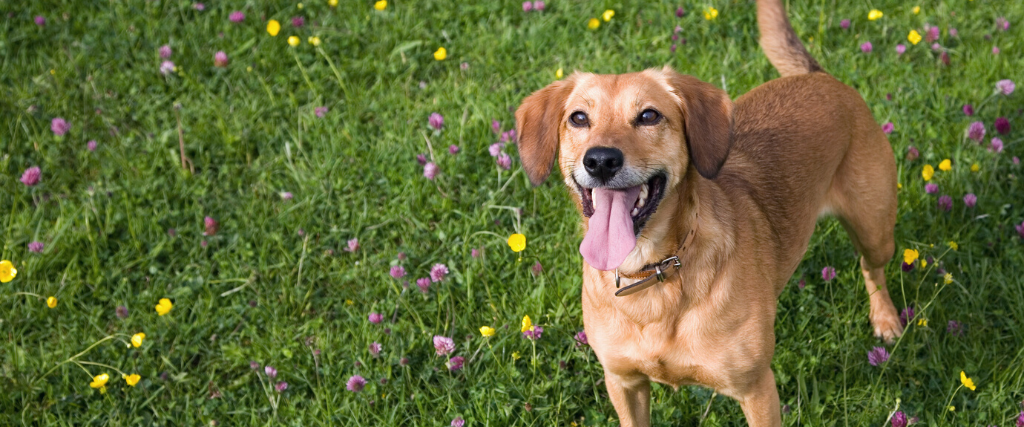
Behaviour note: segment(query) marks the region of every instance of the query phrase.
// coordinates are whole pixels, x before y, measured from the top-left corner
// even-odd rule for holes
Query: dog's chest
[[[690,334],[680,331],[678,324],[652,323],[640,326],[623,318],[616,319],[614,317],[600,320],[588,321],[586,327],[593,347],[606,370],[624,377],[635,377],[642,376],[657,382],[674,386],[693,384],[714,384],[708,365],[695,350],[701,347],[700,343],[689,340],[685,341],[681,338]]]

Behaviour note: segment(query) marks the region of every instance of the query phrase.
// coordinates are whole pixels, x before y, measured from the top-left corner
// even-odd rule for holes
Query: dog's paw
[[[872,310],[870,317],[871,323],[874,329],[874,336],[883,340],[885,343],[890,344],[898,337],[902,335],[903,331],[902,323],[894,308],[888,308],[890,309]]]

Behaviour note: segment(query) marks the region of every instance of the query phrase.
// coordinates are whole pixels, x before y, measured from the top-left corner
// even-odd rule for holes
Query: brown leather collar
[[[634,275],[621,275],[631,279],[636,278],[640,278],[640,280],[621,288],[619,269],[615,269],[615,274],[616,296],[623,296],[630,295],[645,289],[657,283],[663,282],[673,274],[678,273],[682,265],[679,259],[678,255],[686,250],[690,245],[695,237],[696,232],[699,225],[699,217],[697,213],[697,209],[695,206],[694,217],[694,224],[675,253],[664,259],[656,263],[647,265]],[[669,274],[668,269],[673,269]]]

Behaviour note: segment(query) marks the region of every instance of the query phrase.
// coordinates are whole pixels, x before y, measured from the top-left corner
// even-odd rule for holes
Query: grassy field
[[[512,112],[522,98],[572,70],[619,74],[667,64],[740,95],[777,75],[758,47],[753,2],[628,3],[548,0],[543,11],[524,12],[521,2],[392,1],[377,11],[372,1],[211,2],[202,6],[188,1],[0,2],[0,259],[10,260],[18,275],[0,286],[0,425],[357,425],[448,426],[458,417],[471,426],[618,425],[594,353],[573,338],[581,329],[578,215],[558,178],[532,189],[520,167],[514,144],[494,146],[514,124]],[[872,338],[866,297],[853,248],[837,221],[823,220],[797,273],[779,299],[774,366],[787,425],[882,426],[896,408],[928,425],[1017,425],[1024,394],[1024,190],[1018,156],[1024,156],[1024,99],[1020,91],[1006,95],[996,87],[1001,79],[1024,80],[1024,3],[981,0],[910,2],[790,1],[792,25],[825,69],[861,92],[880,124],[892,123],[901,184],[896,257],[887,270],[896,305],[915,309],[905,336],[893,346]],[[655,425],[745,425],[738,404],[708,389],[653,387]],[[519,329],[525,314],[544,330],[539,340],[525,339]],[[433,336],[452,337],[455,351],[438,357]],[[505,240],[518,231],[527,237],[526,251],[513,253]],[[885,347],[889,360],[874,367],[867,356],[874,347]],[[909,268],[900,268],[905,248],[921,254]],[[967,133],[974,121],[987,131],[978,144]],[[437,263],[449,271],[440,281],[425,280]],[[271,18],[281,24],[276,37],[267,32]],[[961,370],[978,388],[961,388]],[[444,117],[438,130],[430,125],[432,112]],[[912,29],[925,39],[914,45],[907,40]],[[835,267],[836,279],[822,280],[826,267]],[[480,326],[494,328],[493,337],[481,337]],[[137,348],[130,337],[145,333]],[[871,8],[884,14],[869,21]]]

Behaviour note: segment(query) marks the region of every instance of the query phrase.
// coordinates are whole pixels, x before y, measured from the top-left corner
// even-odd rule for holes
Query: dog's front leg
[[[605,383],[611,400],[620,420],[621,427],[645,427],[650,426],[650,383],[648,379],[640,377],[627,378],[605,371]]]
[[[776,427],[781,425],[780,401],[773,373],[769,367],[765,367],[759,374],[756,381],[749,387],[745,394],[738,399],[749,426],[754,427]]]

